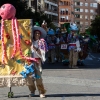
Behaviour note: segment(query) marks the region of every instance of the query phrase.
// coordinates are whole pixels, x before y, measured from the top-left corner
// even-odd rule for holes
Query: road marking
[[[100,80],[96,80],[84,79],[73,78],[59,77],[53,77],[43,76],[44,83],[48,83],[57,84],[62,84],[75,85],[82,86],[95,87],[100,87]]]

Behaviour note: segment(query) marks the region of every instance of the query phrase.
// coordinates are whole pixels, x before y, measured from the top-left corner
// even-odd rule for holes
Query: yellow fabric
[[[6,59],[5,57],[6,64],[4,68],[2,66],[2,52],[3,54],[2,49],[1,42],[2,42],[0,39],[0,76],[4,76],[13,74],[12,73],[12,72],[16,72],[15,76],[16,75],[19,75],[22,70],[24,70],[24,66],[23,65],[25,64],[25,60],[21,58],[20,54],[19,56],[19,51],[17,50],[16,54],[14,58],[15,59],[11,59],[11,56],[13,52],[13,42],[14,44],[13,39],[11,24],[11,20],[5,20],[4,25],[4,40],[6,49],[7,57]],[[21,41],[21,47],[23,54],[23,55],[30,56],[29,53],[30,55],[30,45],[27,45],[25,42],[25,40],[30,40],[31,38],[30,39],[30,34],[32,30],[31,31],[32,23],[31,25],[32,20],[30,19],[21,19],[23,20],[18,20],[19,28],[19,33],[22,34],[22,39],[20,39]],[[9,34],[10,35],[10,39],[8,39],[6,38],[6,34]]]

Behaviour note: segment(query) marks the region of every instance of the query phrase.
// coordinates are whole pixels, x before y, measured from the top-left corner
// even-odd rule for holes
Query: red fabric
[[[34,58],[37,60],[41,60],[41,58]]]
[[[76,46],[76,44],[71,44],[68,46]]]

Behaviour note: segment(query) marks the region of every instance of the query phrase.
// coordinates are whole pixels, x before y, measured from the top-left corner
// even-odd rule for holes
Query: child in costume
[[[39,92],[40,97],[43,98],[45,97],[45,94],[46,90],[44,88],[43,81],[41,76],[42,72],[42,66],[41,62],[45,62],[46,58],[45,60],[45,52],[48,50],[46,42],[44,39],[46,36],[46,31],[42,28],[38,26],[34,26],[33,28],[33,32],[31,37],[32,41],[31,52],[32,50],[32,57],[38,60],[38,63],[34,63],[35,65],[34,64],[35,72],[35,76],[36,80],[35,78],[36,82],[37,88]],[[29,84],[28,86],[32,96],[33,95],[35,94],[36,87],[34,82],[35,82],[33,79],[32,75],[30,74],[28,78],[27,79],[27,80]]]
[[[68,38],[67,39],[68,43],[69,57],[69,67],[72,68],[79,68],[77,67],[78,55],[79,51],[81,51],[80,44],[77,33],[78,29],[76,25],[77,24],[70,24],[71,29],[70,27],[71,31],[71,32],[72,33],[68,34]]]

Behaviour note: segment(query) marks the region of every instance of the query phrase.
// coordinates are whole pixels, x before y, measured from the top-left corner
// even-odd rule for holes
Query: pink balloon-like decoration
[[[12,20],[11,24],[12,22],[12,32],[14,45],[13,52],[11,56],[11,58],[14,58],[17,51],[21,52],[20,53],[20,55],[23,59],[28,60],[34,61],[37,62],[37,60],[35,58],[27,57],[23,55],[20,43],[20,36],[19,32],[18,23],[17,19],[15,18],[16,10],[14,6],[10,4],[5,4],[1,6],[0,11],[0,16],[2,17],[1,28],[1,34],[2,48],[3,53],[2,56],[2,63],[5,64],[5,58],[7,55],[6,54],[6,50],[4,42],[4,20],[7,19],[12,19],[11,22]]]

